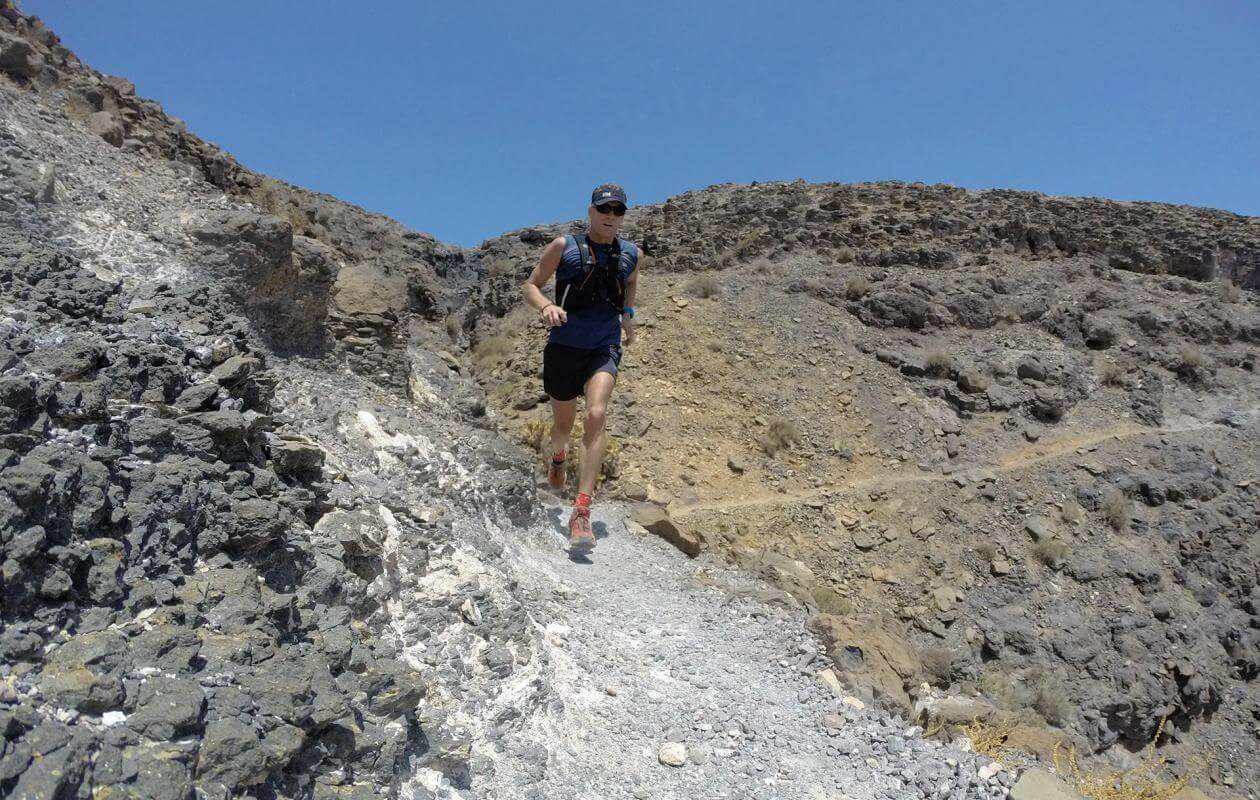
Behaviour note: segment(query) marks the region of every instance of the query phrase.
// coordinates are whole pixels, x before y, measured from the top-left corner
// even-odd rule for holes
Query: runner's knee
[[[602,430],[606,421],[607,405],[599,404],[588,407],[584,424],[585,430],[595,432]]]

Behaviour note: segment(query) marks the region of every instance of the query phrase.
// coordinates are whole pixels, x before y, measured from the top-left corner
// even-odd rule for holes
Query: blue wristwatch
[[[623,307],[622,314],[634,319],[635,313],[635,307]]]

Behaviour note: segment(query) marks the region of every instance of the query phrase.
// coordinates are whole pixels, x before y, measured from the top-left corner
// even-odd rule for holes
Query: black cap
[[[609,183],[598,186],[592,193],[591,204],[595,206],[618,202],[628,206],[627,197],[625,191],[618,185]]]

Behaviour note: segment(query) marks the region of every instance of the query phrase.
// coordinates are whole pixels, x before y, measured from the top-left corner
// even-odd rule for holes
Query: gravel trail
[[[541,634],[547,662],[544,672],[557,698],[524,729],[499,746],[521,758],[500,760],[491,785],[473,785],[488,798],[765,798],[824,800],[924,797],[1005,797],[1004,774],[987,783],[976,775],[986,761],[917,736],[917,729],[833,694],[817,677],[826,666],[820,645],[804,629],[804,611],[766,605],[757,598],[765,586],[707,559],[689,561],[661,539],[628,530],[622,505],[599,504],[592,515],[599,546],[588,556],[568,553],[564,529],[568,507],[547,505],[545,526],[507,544],[506,553]],[[662,764],[662,748],[687,754],[681,767]]]

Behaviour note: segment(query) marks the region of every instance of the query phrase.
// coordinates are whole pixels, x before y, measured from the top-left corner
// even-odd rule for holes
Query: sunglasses
[[[595,206],[596,211],[603,214],[608,214],[610,213],[620,217],[625,215],[627,210],[626,206],[615,204],[605,204]]]

